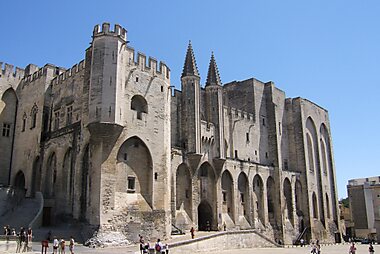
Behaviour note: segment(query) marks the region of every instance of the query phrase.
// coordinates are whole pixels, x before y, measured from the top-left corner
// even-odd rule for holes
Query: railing
[[[294,243],[295,244],[299,244],[301,239],[303,238],[306,233],[308,229],[308,227],[305,227],[304,229],[298,236]]]
[[[172,229],[172,234],[171,232],[172,236],[174,234],[186,234],[184,232],[173,224],[172,223],[172,228],[174,228],[175,230]]]

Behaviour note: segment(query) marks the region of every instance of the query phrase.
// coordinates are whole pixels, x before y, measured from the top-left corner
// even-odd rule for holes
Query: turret
[[[181,78],[182,96],[182,140],[187,152],[194,153],[200,153],[201,144],[200,139],[200,128],[201,130],[200,121],[200,78],[195,59],[191,43],[190,41],[188,46],[183,70]]]
[[[220,78],[219,73],[213,52],[210,60],[209,66],[206,84],[205,91],[206,89],[206,113],[207,121],[213,123],[215,127],[215,144],[216,152],[219,158],[225,159],[224,139],[223,118],[223,89]]]
[[[99,25],[95,25],[93,33],[93,38],[90,49],[91,58],[90,69],[89,107],[89,122],[115,123],[120,124],[121,119],[116,115],[120,113],[116,109],[120,108],[122,102],[117,99],[117,95],[122,88],[119,83],[121,79],[121,74],[118,70],[118,66],[121,65],[123,51],[120,49],[126,45],[127,33],[125,29],[116,24],[113,31],[110,30],[110,23],[103,23],[101,29],[99,29]]]

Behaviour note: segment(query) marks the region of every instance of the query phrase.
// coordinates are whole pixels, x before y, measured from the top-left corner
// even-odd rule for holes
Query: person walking
[[[155,250],[156,254],[161,254],[162,252],[163,246],[159,238],[155,244]]]
[[[373,254],[375,251],[374,252],[374,248],[371,242],[369,245],[369,254]]]
[[[354,242],[353,242],[349,249],[349,254],[355,254],[356,252],[356,247]]]
[[[20,253],[21,249],[21,238],[20,233],[17,234],[16,243],[16,253]]]
[[[194,231],[195,233],[194,227],[191,227],[190,231],[191,235],[191,237],[193,240],[195,236]]]
[[[30,251],[32,251],[32,242],[33,236],[31,227],[29,227],[27,231],[27,249],[28,253]]]
[[[62,238],[60,241],[60,252],[61,254],[65,254],[65,240]]]
[[[54,236],[53,245],[53,254],[57,254],[57,253],[59,246],[59,242],[57,238],[57,237]]]
[[[73,236],[70,236],[70,241],[69,246],[70,254],[74,254],[74,248],[75,242]]]
[[[145,246],[145,242],[143,236],[139,234],[139,239],[140,253],[143,254],[144,252]]]

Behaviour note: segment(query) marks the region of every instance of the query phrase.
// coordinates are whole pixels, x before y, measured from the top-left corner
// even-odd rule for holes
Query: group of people
[[[65,254],[66,252],[66,242],[62,237],[59,241],[57,237],[54,237],[53,242],[53,254]],[[69,248],[70,254],[74,254],[74,250],[75,242],[73,237],[71,235],[69,243]]]
[[[349,254],[356,254],[356,251],[357,249],[354,242],[352,242],[352,244],[350,246],[349,250]],[[373,246],[372,243],[369,243],[369,249],[368,247],[369,254],[374,254],[375,251]]]
[[[5,226],[4,226],[4,234],[6,237],[7,242],[10,238],[10,236],[15,236],[17,245],[16,246],[16,253],[31,251],[32,249],[32,240],[33,236],[31,227],[26,230],[22,226],[17,234],[15,228],[11,228],[9,225]]]
[[[169,248],[168,244],[166,244],[162,243],[160,239],[157,239],[157,241],[154,245],[154,252],[157,254],[168,254],[169,252]],[[151,253],[149,252],[152,248],[151,246],[148,241],[146,243],[142,235],[139,235],[140,253],[142,254],[147,253]]]

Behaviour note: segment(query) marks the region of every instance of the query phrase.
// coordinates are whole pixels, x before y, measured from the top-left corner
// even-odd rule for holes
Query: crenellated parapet
[[[57,85],[61,83],[69,78],[74,76],[78,73],[85,69],[85,60],[83,60],[76,64],[74,65],[70,68],[60,74],[53,79],[52,82],[53,85]]]
[[[44,77],[46,77],[48,73],[56,73],[54,72],[58,69],[60,69],[54,65],[50,64],[46,64],[45,66],[39,69],[33,73],[23,78],[20,83],[22,89],[32,83]]]
[[[95,26],[93,32],[93,38],[105,35],[114,36],[118,37],[126,41],[127,37],[127,30],[122,27],[118,24],[115,24],[113,30],[110,29],[110,23],[105,22],[105,23],[102,24],[102,26],[98,25]]]
[[[249,122],[251,122],[253,125],[255,122],[254,115],[245,111],[231,107],[224,106],[224,110],[226,111],[233,121],[238,121],[243,120]]]
[[[19,68],[19,67],[14,68],[14,66],[10,64],[4,63],[4,67],[3,64],[3,62],[0,62],[0,66],[1,72],[0,78],[7,78],[12,77],[15,79],[20,79],[20,80],[24,77],[25,71],[23,68]]]
[[[133,66],[137,68],[142,71],[145,71],[152,74],[156,76],[160,76],[164,79],[170,79],[170,70],[168,66],[162,61],[158,62],[155,58],[149,56],[147,62],[147,58],[145,54],[140,52],[135,52],[134,48],[130,47],[125,47],[128,52],[129,58],[128,65]]]

